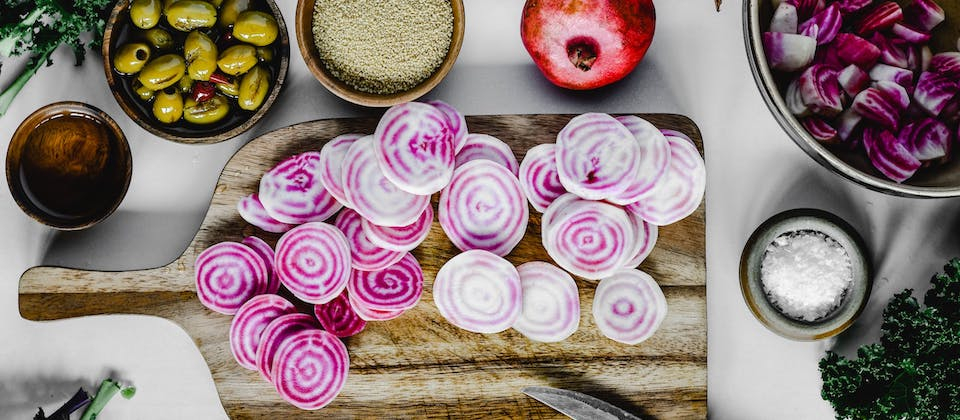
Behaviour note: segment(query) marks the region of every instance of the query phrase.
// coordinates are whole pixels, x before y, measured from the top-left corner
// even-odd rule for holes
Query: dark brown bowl
[[[903,183],[897,183],[888,179],[873,167],[862,150],[852,151],[825,146],[812,137],[803,127],[797,118],[789,112],[783,95],[790,80],[783,77],[775,77],[768,64],[762,42],[762,34],[768,30],[773,12],[772,0],[743,0],[743,28],[748,59],[756,83],[769,109],[780,125],[797,145],[818,163],[831,171],[870,189],[891,195],[924,198],[960,197],[960,159],[955,157],[947,164],[922,169]],[[957,50],[957,41],[960,36],[960,0],[939,0],[938,4],[944,8],[947,19],[934,30],[931,47],[935,53]],[[895,0],[902,5],[907,4],[906,0]]]
[[[119,105],[130,118],[150,133],[174,142],[193,144],[208,144],[221,142],[237,136],[253,127],[269,110],[282,90],[289,65],[289,40],[284,20],[281,13],[274,0],[258,0],[267,5],[278,24],[278,40],[274,44],[279,62],[270,68],[276,73],[273,85],[263,104],[255,111],[242,111],[234,105],[230,115],[220,122],[208,125],[197,125],[188,123],[182,120],[174,124],[164,124],[157,121],[151,113],[150,104],[142,101],[136,97],[128,80],[112,70],[111,61],[114,50],[122,43],[127,41],[132,37],[128,29],[133,28],[129,18],[129,0],[118,0],[106,24],[102,46],[103,65],[108,85]]]
[[[6,177],[11,194],[21,209],[28,215],[39,222],[60,230],[79,230],[93,226],[113,213],[122,201],[129,186],[132,172],[132,160],[129,146],[121,129],[111,117],[96,107],[81,102],[59,102],[42,107],[27,117],[16,130],[9,144],[6,160]],[[57,130],[44,137],[31,137],[31,133],[40,125],[61,118],[87,118],[106,132],[108,141],[91,143],[88,137],[72,136]],[[89,194],[84,194],[74,201],[83,203],[84,208],[59,209],[55,210],[42,204],[36,198],[38,191],[33,189],[51,186],[82,185]],[[31,168],[67,167],[72,168],[54,173]],[[84,160],[75,158],[84,155]],[[70,166],[62,164],[69,161]]]
[[[315,0],[298,0],[296,12],[296,23],[295,28],[298,44],[307,67],[322,85],[334,94],[343,99],[356,104],[371,107],[389,107],[400,103],[412,101],[424,95],[434,88],[444,78],[456,61],[463,41],[464,27],[464,10],[462,0],[451,0],[451,5],[453,9],[453,32],[450,45],[446,57],[436,71],[428,78],[416,86],[406,91],[388,95],[375,94],[358,90],[337,78],[327,70],[313,40],[312,22]]]

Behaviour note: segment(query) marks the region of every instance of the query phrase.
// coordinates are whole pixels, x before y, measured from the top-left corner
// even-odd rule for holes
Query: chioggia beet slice
[[[467,124],[464,115],[448,103],[438,100],[432,100],[425,103],[431,105],[444,114],[450,130],[453,134],[454,152],[455,154],[460,152],[464,145],[468,134]]]
[[[616,341],[627,344],[637,344],[646,340],[655,333],[667,314],[667,302],[660,287],[648,274],[636,269],[626,269],[618,272],[611,276],[600,281],[595,291],[592,310],[593,316],[598,328],[604,336]]]
[[[264,208],[271,217],[283,223],[296,224],[325,220],[335,214],[342,206],[324,187],[320,180],[322,166],[319,152],[306,152],[287,158],[261,177],[258,196]]]
[[[334,225],[343,232],[350,246],[351,266],[354,270],[371,271],[377,271],[387,268],[404,257],[404,252],[390,250],[377,246],[369,240],[362,227],[362,218],[357,212],[347,208],[339,214],[335,221]]]
[[[280,316],[296,312],[294,305],[282,297],[272,294],[264,294],[253,297],[240,308],[232,321],[229,334],[230,347],[235,359],[242,367],[252,370],[257,370],[256,353],[263,332],[267,325]]]
[[[471,250],[462,253],[447,261],[437,273],[433,288],[434,301],[441,315],[451,324],[468,331],[480,333],[498,333],[510,328],[519,316],[522,308],[522,291],[518,272],[510,262],[490,252],[481,250]]]
[[[265,231],[273,233],[282,233],[287,231],[294,227],[294,225],[280,222],[270,216],[264,208],[258,197],[257,192],[239,199],[237,206],[238,212],[243,219],[249,223]]]
[[[234,242],[221,242],[206,249],[198,256],[195,265],[195,273],[197,293],[200,302],[206,307],[214,311],[229,315],[235,314],[243,304],[253,297],[266,292],[268,284],[268,271],[263,258],[248,246]]]
[[[278,317],[269,323],[263,331],[258,345],[256,351],[256,363],[257,369],[260,373],[268,382],[272,382],[272,368],[274,359],[278,349],[285,339],[297,332],[309,329],[318,329],[320,326],[315,318],[311,315],[300,313],[289,313]]]
[[[297,407],[306,410],[314,410],[322,408],[332,402],[341,391],[347,379],[349,364],[349,358],[346,346],[334,334],[321,330],[304,330],[294,334],[283,342],[277,352],[272,369],[273,382],[282,398]]]
[[[323,329],[338,337],[347,337],[355,335],[361,332],[366,327],[366,321],[355,312],[346,291],[334,299],[324,304],[314,306],[314,312]]]
[[[519,165],[513,152],[509,145],[497,138],[486,134],[469,134],[466,139],[463,147],[458,152],[455,159],[455,165],[458,167],[472,160],[483,159],[490,160],[503,166],[518,176]]]
[[[625,205],[637,201],[652,192],[657,182],[667,170],[671,156],[669,143],[662,132],[656,127],[642,118],[632,115],[625,115],[616,118],[631,132],[641,147],[640,158],[640,169],[639,176],[634,178],[626,190],[609,198],[608,201],[620,205]]]
[[[365,135],[359,134],[351,133],[338,136],[325,143],[320,152],[320,160],[321,164],[320,181],[327,191],[331,195],[344,206],[351,207],[345,195],[343,184],[342,170],[347,151],[353,143]]]
[[[538,261],[533,261],[517,266],[522,289],[522,309],[521,314],[514,323],[513,328],[531,340],[543,342],[555,342],[564,340],[578,330],[580,317],[580,301],[576,283],[570,275],[553,265]]]
[[[625,211],[618,206],[606,202],[579,200],[566,205],[550,223],[549,229],[543,234],[543,243],[547,252],[559,266],[573,274],[591,280],[597,280],[610,275],[618,270],[634,256],[636,239],[632,224]]]
[[[626,190],[639,175],[641,148],[640,144],[623,124],[607,114],[595,113],[586,113],[573,118],[560,132],[557,137],[557,163],[559,179],[566,190],[586,199],[599,200],[614,196]]]
[[[281,283],[298,298],[306,302],[316,304],[326,303],[334,298],[344,290],[352,270],[350,264],[350,249],[346,238],[340,230],[333,226],[322,222],[314,222],[302,225],[289,231],[280,238],[276,246],[274,266]]]
[[[393,106],[387,110],[379,122],[374,133],[375,157],[385,177],[402,190],[415,195],[429,195],[439,191],[447,185],[453,173],[455,152],[454,137],[445,114],[429,104],[414,102],[408,102]]]
[[[412,250],[424,241],[429,234],[434,217],[434,212],[431,206],[428,205],[415,222],[405,226],[395,227],[389,227],[376,225],[365,218],[361,220],[363,230],[370,242],[383,248],[403,252]]]
[[[648,222],[660,226],[672,224],[692,214],[699,206],[704,196],[706,179],[706,171],[704,162],[697,149],[691,142],[677,137],[667,136],[671,146],[671,163],[666,174],[658,181],[658,185],[651,195],[635,203],[627,205],[626,209],[635,213]]]
[[[373,137],[369,136],[357,140],[348,150],[345,160],[345,165],[342,172],[346,198],[360,215],[378,225],[385,226],[404,226],[415,222],[430,203],[430,196],[413,194],[400,189],[397,185],[388,180],[376,161]]]
[[[546,143],[534,147],[528,150],[520,165],[518,177],[522,191],[536,211],[543,213],[554,200],[567,192],[561,183],[557,173],[556,158],[556,145],[552,143]]]
[[[404,310],[414,307],[420,300],[423,288],[424,278],[422,269],[417,260],[411,253],[405,253],[402,259],[390,266],[378,271],[355,271],[348,282],[347,291],[353,300],[364,308],[387,312],[392,312]]]
[[[280,283],[273,266],[273,262],[275,258],[275,253],[271,246],[256,236],[250,236],[243,239],[242,243],[255,251],[263,260],[267,269],[268,277],[267,286],[264,293],[276,294],[279,289]]]
[[[353,296],[348,293],[347,296],[353,309],[360,318],[366,321],[385,321],[397,318],[403,314],[405,310],[382,311],[365,307],[359,302],[355,300]]]

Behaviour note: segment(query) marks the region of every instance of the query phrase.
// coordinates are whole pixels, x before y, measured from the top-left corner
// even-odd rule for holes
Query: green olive
[[[240,94],[239,85],[236,80],[232,79],[230,83],[216,83],[217,90],[222,93],[230,97],[236,98]]]
[[[151,45],[157,49],[164,50],[172,48],[175,42],[169,32],[161,28],[154,27],[144,32],[144,36]]]
[[[185,74],[178,82],[178,86],[181,92],[182,93],[186,94],[191,92],[193,87],[194,80],[190,76],[189,74]]]
[[[170,5],[166,10],[167,22],[174,28],[184,32],[188,32],[195,29],[212,27],[217,22],[217,9],[211,4],[205,1],[199,0],[178,0]]]
[[[239,87],[238,104],[241,109],[248,110],[255,110],[261,106],[265,99],[270,89],[270,72],[265,69],[261,66],[256,66],[248,72],[242,77]]]
[[[161,16],[161,4],[160,0],[132,0],[130,4],[130,18],[134,25],[142,29],[148,29],[152,28],[158,24]]]
[[[268,62],[273,60],[274,54],[273,48],[266,46],[256,48],[257,56],[260,60],[264,62]]]
[[[134,80],[132,86],[135,93],[141,100],[146,101],[150,101],[155,95],[155,91],[145,88],[138,80]]]
[[[239,40],[257,46],[265,46],[273,43],[276,39],[279,31],[277,21],[269,14],[258,11],[244,11],[238,16],[233,28],[233,36]]]
[[[220,24],[225,27],[235,24],[240,13],[250,9],[251,5],[251,0],[225,0],[220,10]]]
[[[168,124],[178,121],[184,113],[184,102],[181,94],[179,90],[173,87],[169,87],[158,93],[153,103],[152,111],[154,115],[160,122]]]
[[[230,107],[228,99],[220,95],[215,95],[214,97],[198,104],[193,98],[186,98],[183,117],[186,121],[196,124],[211,124],[221,120],[229,113]]]
[[[160,90],[172,85],[177,82],[183,77],[186,67],[184,60],[180,55],[174,54],[167,54],[156,58],[147,63],[138,75],[138,80],[146,87],[153,90]]]
[[[133,74],[142,70],[150,58],[151,54],[150,47],[144,43],[123,44],[118,50],[113,59],[114,68],[119,72],[125,74]]]
[[[166,13],[169,9],[173,3],[177,2],[179,0],[163,0],[162,5],[164,13]]]
[[[221,53],[217,63],[220,70],[229,75],[235,76],[246,72],[259,62],[256,55],[256,50],[253,46],[242,44],[238,44],[228,48]]]
[[[184,55],[187,65],[187,74],[194,80],[207,81],[217,68],[217,48],[215,43],[205,34],[196,30],[189,33],[186,38],[184,44]]]

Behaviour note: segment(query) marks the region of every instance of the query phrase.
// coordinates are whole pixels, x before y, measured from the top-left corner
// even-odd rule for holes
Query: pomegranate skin
[[[521,40],[534,62],[549,81],[560,87],[576,90],[590,90],[619,81],[632,71],[643,58],[653,40],[656,18],[652,0],[526,0],[521,21]]]

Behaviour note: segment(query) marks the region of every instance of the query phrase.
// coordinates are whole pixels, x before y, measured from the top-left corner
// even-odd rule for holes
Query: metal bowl
[[[771,331],[786,338],[801,341],[821,340],[838,334],[853,324],[866,305],[872,286],[872,269],[865,244],[860,236],[848,223],[831,213],[814,209],[796,209],[777,214],[760,225],[745,244],[741,257],[740,272],[740,286],[746,304],[758,320]],[[761,265],[768,245],[781,235],[800,231],[814,231],[823,233],[844,247],[849,257],[852,267],[853,280],[839,306],[823,318],[810,322],[798,320],[783,314],[767,297],[761,282]]]
[[[901,184],[888,180],[873,167],[862,150],[852,151],[829,148],[821,144],[808,134],[801,124],[789,111],[783,97],[788,80],[774,75],[768,64],[762,43],[762,34],[768,29],[773,10],[772,0],[743,0],[743,28],[748,59],[756,83],[772,114],[794,142],[812,158],[827,169],[872,190],[892,195],[925,198],[960,197],[960,159],[954,159],[946,164],[920,170],[910,179]],[[938,2],[947,13],[947,20],[936,28],[933,34],[932,48],[935,52],[956,51],[958,37],[960,33],[960,3],[955,0],[943,0]]]

